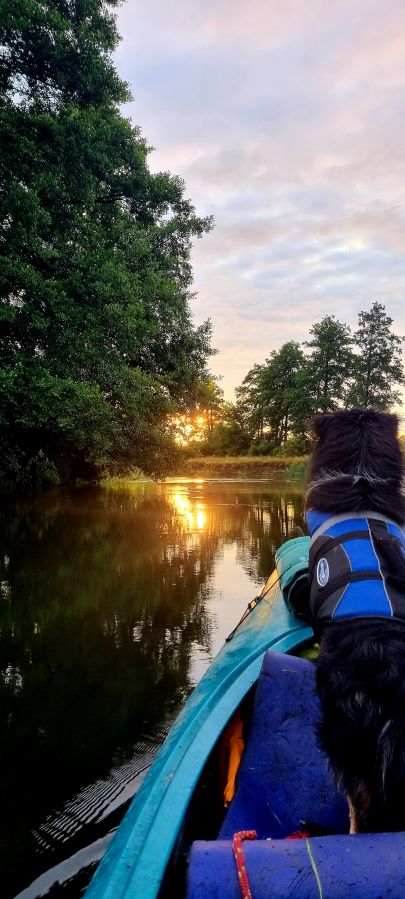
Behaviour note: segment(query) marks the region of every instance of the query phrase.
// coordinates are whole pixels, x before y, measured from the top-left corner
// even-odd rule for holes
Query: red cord
[[[257,838],[257,834],[255,830],[236,832],[233,837],[233,851],[235,859],[240,886],[242,899],[252,899],[252,897],[247,874],[245,858],[242,844],[244,840],[254,840]]]
[[[310,838],[310,834],[308,832],[304,831],[297,831],[286,837],[284,838],[287,840],[293,840],[297,839]]]

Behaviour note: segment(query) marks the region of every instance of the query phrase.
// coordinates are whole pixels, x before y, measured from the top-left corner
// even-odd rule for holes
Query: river
[[[303,489],[297,485],[279,485],[269,481],[178,481],[170,483],[133,482],[111,487],[89,487],[56,491],[2,508],[0,563],[0,871],[3,898],[76,897],[81,896],[96,864],[176,714],[271,569],[276,548],[303,526]]]

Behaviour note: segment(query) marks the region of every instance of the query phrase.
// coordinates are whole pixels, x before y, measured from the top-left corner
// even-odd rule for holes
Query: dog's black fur
[[[405,830],[405,622],[364,618],[332,622],[323,628],[317,665],[317,685],[323,711],[320,739],[329,757],[338,786],[347,793],[351,807],[351,831]],[[402,455],[397,437],[398,422],[395,416],[370,410],[351,410],[318,417],[314,423],[316,442],[311,464],[306,506],[335,515],[344,512],[369,510],[382,513],[401,525],[405,524],[405,499],[401,491],[404,471]]]

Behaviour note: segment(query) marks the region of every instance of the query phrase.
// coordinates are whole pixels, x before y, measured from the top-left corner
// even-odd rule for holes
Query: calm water
[[[245,482],[188,482],[158,485],[139,483],[114,489],[88,488],[56,493],[2,511],[0,562],[0,866],[3,897],[79,896],[178,710],[273,566],[275,548],[303,524],[303,493],[299,487]]]

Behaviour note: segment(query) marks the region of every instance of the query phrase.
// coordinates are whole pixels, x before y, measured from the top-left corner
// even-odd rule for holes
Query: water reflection
[[[135,789],[137,778],[167,730],[168,724],[272,565],[276,547],[302,523],[302,491],[286,492],[250,484],[196,484],[130,485],[124,489],[89,489],[51,494],[33,503],[3,512],[0,545],[0,816],[0,860],[4,896],[11,896],[52,865],[104,834],[114,811]]]
[[[185,521],[190,529],[193,530],[202,531],[206,523],[206,515],[204,511],[204,504],[198,501],[193,508],[192,503],[189,497],[176,492],[172,498],[176,508],[180,515],[184,516]]]

